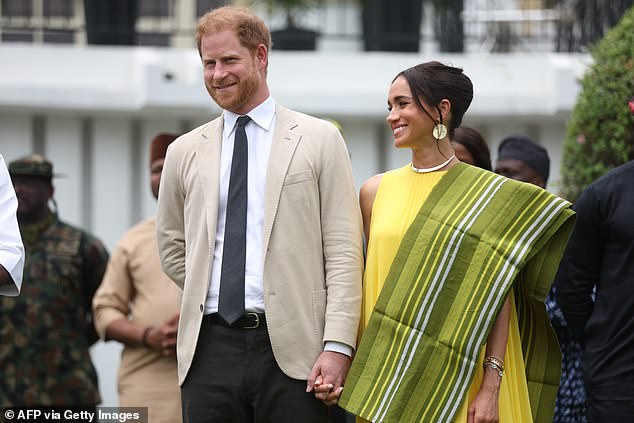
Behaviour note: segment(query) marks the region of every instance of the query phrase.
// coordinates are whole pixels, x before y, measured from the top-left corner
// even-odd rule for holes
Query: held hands
[[[306,392],[314,392],[316,398],[323,401],[325,405],[336,405],[343,390],[343,385],[351,363],[351,359],[347,355],[332,351],[323,351],[315,362],[307,381],[307,387]]]
[[[150,348],[156,349],[161,351],[163,355],[167,356],[175,354],[176,350],[176,341],[179,317],[179,313],[176,313],[172,318],[157,327],[149,327],[146,334],[144,334],[143,341],[144,345]]]

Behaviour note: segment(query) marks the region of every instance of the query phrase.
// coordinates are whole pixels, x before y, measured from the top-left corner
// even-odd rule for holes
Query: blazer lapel
[[[217,218],[219,192],[220,164],[220,156],[222,144],[222,139],[223,119],[220,117],[211,122],[209,126],[202,132],[202,136],[195,145],[195,149],[197,172],[200,178],[200,182],[202,186],[203,197],[206,214],[207,226],[207,234],[210,251],[213,255],[213,245],[215,241]]]
[[[288,116],[287,110],[280,106],[276,107],[276,125],[267,168],[264,205],[263,240],[263,253],[267,251],[271,233],[278,207],[284,180],[294,153],[301,137],[302,136],[292,131],[297,127],[297,123]]]

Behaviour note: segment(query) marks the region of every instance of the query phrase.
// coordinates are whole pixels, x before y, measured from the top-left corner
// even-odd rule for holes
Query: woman
[[[451,144],[459,161],[491,171],[492,167],[490,156],[490,151],[486,142],[480,133],[471,127],[462,126],[455,129],[454,135],[452,138]]]
[[[534,187],[527,187],[472,166],[459,164],[450,141],[472,99],[472,83],[460,69],[429,61],[399,73],[389,88],[387,121],[393,131],[395,147],[412,149],[412,162],[401,168],[374,176],[361,187],[360,199],[365,233],[368,240],[362,315],[363,336],[341,397],[342,407],[371,421],[408,421],[513,422],[547,421],[552,415],[553,392],[542,386],[558,382],[558,350],[543,307],[543,299],[554,274],[572,223],[568,203]],[[536,350],[528,337],[523,354],[519,330],[534,337],[546,351]],[[528,393],[527,376],[534,384],[532,391],[538,394],[532,411]],[[539,270],[534,279],[525,282],[523,270]],[[552,255],[550,262],[543,264],[544,249]],[[541,259],[534,266],[532,258]]]

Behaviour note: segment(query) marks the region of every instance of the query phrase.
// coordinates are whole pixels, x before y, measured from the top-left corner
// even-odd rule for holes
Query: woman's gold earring
[[[432,133],[434,137],[437,141],[439,141],[443,139],[447,136],[447,129],[445,125],[439,122],[435,126]]]

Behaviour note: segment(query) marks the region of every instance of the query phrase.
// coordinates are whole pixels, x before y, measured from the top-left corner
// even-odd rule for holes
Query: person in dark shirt
[[[588,186],[574,205],[577,215],[577,221],[562,261],[556,281],[557,287],[557,298],[573,335],[584,347],[585,359],[584,371],[587,395],[587,413],[589,422],[634,422],[634,160],[614,169]],[[596,297],[593,301],[593,291],[596,287]]]

